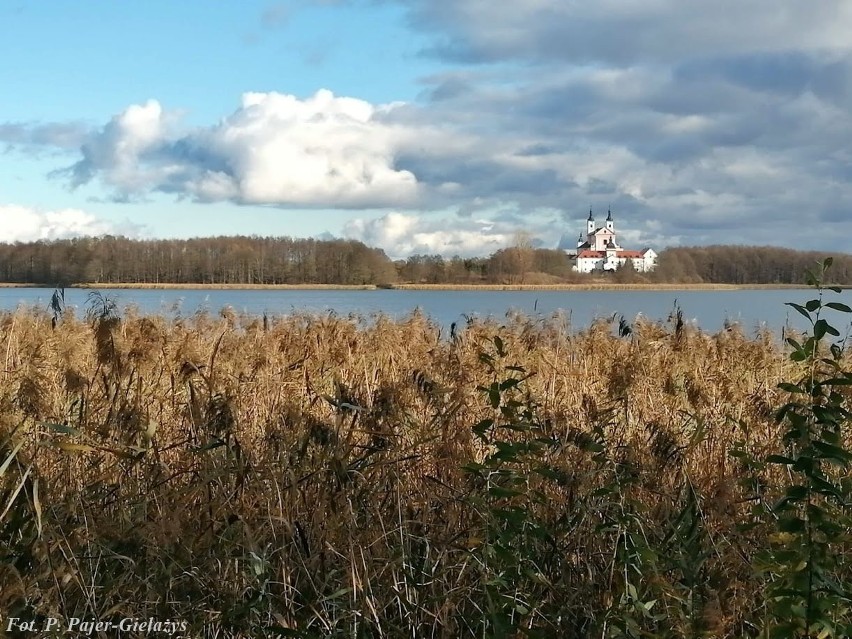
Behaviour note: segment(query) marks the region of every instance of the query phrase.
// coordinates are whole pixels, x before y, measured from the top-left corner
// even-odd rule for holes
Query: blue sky
[[[394,257],[411,253],[488,254],[525,229],[544,247],[573,241],[591,205],[602,214],[611,206],[624,244],[638,247],[729,242],[849,251],[852,152],[852,4],[846,1],[690,0],[523,0],[499,5],[483,0],[303,0],[226,3],[152,0],[138,3],[0,0],[0,188],[0,242],[106,233],[156,238],[235,234],[351,237],[383,248]]]

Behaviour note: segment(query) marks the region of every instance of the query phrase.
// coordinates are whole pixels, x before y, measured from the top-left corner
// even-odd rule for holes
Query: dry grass
[[[520,403],[532,405],[556,446],[547,453],[547,463],[561,478],[540,487],[548,499],[534,502],[534,515],[559,532],[547,588],[541,587],[542,610],[560,610],[528,621],[544,636],[601,636],[599,624],[612,607],[618,576],[613,563],[620,537],[605,527],[604,475],[581,443],[584,433],[603,432],[613,467],[632,476],[617,501],[640,509],[645,537],[663,541],[677,516],[687,483],[696,489],[706,555],[700,602],[693,610],[707,636],[743,636],[762,608],[750,559],[764,531],[738,532],[753,503],[737,479],[746,476],[729,455],[734,443],[759,453],[771,449],[777,437],[771,411],[781,400],[775,385],[792,371],[769,334],[749,339],[735,328],[710,336],[684,327],[638,324],[629,337],[617,337],[608,323],[573,333],[563,322],[512,318],[505,327],[475,322],[451,337],[417,314],[400,323],[382,319],[367,328],[342,318],[297,316],[270,320],[228,314],[170,321],[160,317],[112,317],[109,310],[91,321],[66,316],[53,329],[49,315],[23,311],[0,315],[0,462],[12,460],[0,482],[0,533],[0,608],[22,616],[153,617],[189,620],[193,636],[255,636],[288,627],[297,636],[482,637],[490,574],[484,567],[482,488],[463,466],[483,459],[488,449],[471,431],[482,419],[499,417],[479,388],[498,380],[483,353],[492,353],[499,371],[511,363],[533,374],[515,394]],[[662,626],[685,633],[676,594],[682,580],[672,568],[649,569],[649,584],[667,597],[656,609],[670,614]],[[496,334],[500,334],[506,356],[493,355]]]

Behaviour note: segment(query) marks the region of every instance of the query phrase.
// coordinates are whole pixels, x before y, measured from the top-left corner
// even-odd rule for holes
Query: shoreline
[[[793,290],[811,288],[804,284],[733,284],[711,283],[613,283],[607,282],[548,284],[411,284],[373,285],[299,284],[247,284],[161,283],[128,283],[78,283],[65,286],[69,289],[168,290],[339,290],[365,291],[388,290],[413,291],[612,291],[654,291],[775,290]],[[9,283],[0,282],[0,288],[33,288],[54,289],[55,287],[39,284]],[[848,286],[839,286],[843,289],[852,288]]]
[[[552,284],[539,285],[511,284],[452,285],[438,284],[401,284],[391,287],[396,290],[419,290],[426,291],[435,290],[474,291],[478,290],[499,291],[647,291],[694,290],[698,291],[729,290],[766,290],[803,289],[810,288],[805,285],[791,284],[727,284],[705,283],[665,283],[651,284],[645,283],[623,284],[603,282],[596,283]]]
[[[74,283],[63,287],[67,289],[79,289],[154,290],[376,290],[380,288],[375,285],[344,285],[322,284],[282,284],[278,285],[252,284],[214,284],[192,283]],[[33,288],[54,289],[57,287],[40,284],[0,283],[0,288]]]
[[[65,286],[69,289],[166,290],[339,290],[365,291],[388,290],[413,291],[616,291],[714,291],[749,290],[793,290],[811,288],[804,284],[734,284],[712,283],[617,283],[605,282],[550,284],[409,284],[376,285],[298,284],[247,284],[163,283],[78,283]],[[51,289],[56,288],[40,284],[10,283],[0,282],[0,288],[36,288]],[[843,289],[852,288],[848,286],[839,286]]]

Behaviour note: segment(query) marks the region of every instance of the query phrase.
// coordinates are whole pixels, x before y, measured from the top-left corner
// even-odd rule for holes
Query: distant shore
[[[380,290],[435,291],[654,291],[687,290],[704,291],[727,290],[803,289],[808,287],[803,284],[733,284],[711,283],[632,283],[590,282],[589,283],[541,284],[403,284],[381,285],[285,284],[257,284],[163,283],[84,283],[70,285],[66,288],[94,289],[185,290]],[[0,283],[0,288],[54,288],[43,284]]]
[[[65,286],[65,288],[84,289],[126,289],[149,290],[375,290],[379,287],[373,285],[344,285],[322,284],[282,284],[278,285],[254,284],[244,284],[172,283],[76,283]],[[56,288],[42,284],[0,283],[0,288],[22,288],[26,287],[45,288]]]
[[[435,284],[399,284],[392,287],[398,290],[454,290],[467,291],[482,290],[505,291],[629,291],[705,290],[745,290],[768,289],[797,289],[808,288],[804,285],[790,284],[746,284],[688,283],[631,283],[622,284],[609,282],[594,282],[590,283],[533,285],[517,284],[491,284],[469,285]]]

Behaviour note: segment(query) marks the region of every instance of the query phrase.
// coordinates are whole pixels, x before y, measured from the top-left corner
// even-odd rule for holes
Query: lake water
[[[501,321],[508,313],[519,311],[530,315],[546,317],[558,312],[564,313],[575,328],[585,328],[596,318],[619,314],[631,321],[639,314],[654,320],[666,320],[676,304],[682,309],[684,319],[712,332],[722,328],[726,320],[740,323],[748,333],[762,326],[778,332],[786,324],[803,329],[806,321],[783,302],[790,301],[803,303],[815,295],[808,289],[713,291],[432,291],[378,290],[196,290],[162,289],[158,290],[100,289],[100,293],[115,299],[119,307],[136,306],[143,312],[188,316],[200,310],[216,313],[228,305],[238,312],[254,314],[284,315],[296,312],[354,314],[368,317],[380,313],[397,318],[404,317],[419,308],[438,323],[447,326],[454,322],[464,323],[465,316],[492,317]],[[21,305],[48,307],[54,289],[42,288],[0,288],[0,310],[11,310]],[[85,289],[66,289],[66,303],[77,308],[81,314],[86,308],[90,291]],[[829,298],[852,305],[852,292],[844,290],[841,294],[828,293]],[[842,330],[850,324],[848,317],[838,314],[835,325]]]

